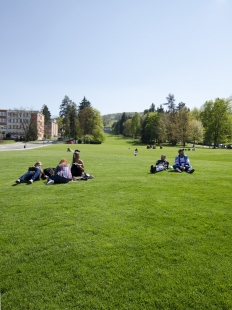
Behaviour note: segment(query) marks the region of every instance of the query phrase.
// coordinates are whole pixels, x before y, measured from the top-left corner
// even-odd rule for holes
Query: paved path
[[[52,144],[52,142],[46,141],[45,142],[41,141],[42,142],[28,142],[26,143],[26,147],[23,146],[25,146],[25,142],[18,142],[10,144],[0,144],[0,151],[9,151],[20,150],[24,150],[36,148],[47,146],[51,144]]]

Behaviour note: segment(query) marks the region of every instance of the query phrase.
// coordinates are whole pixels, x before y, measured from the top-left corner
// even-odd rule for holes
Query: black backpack
[[[48,176],[49,177],[53,175],[54,175],[55,171],[55,168],[47,168],[45,169],[44,170],[44,174]]]

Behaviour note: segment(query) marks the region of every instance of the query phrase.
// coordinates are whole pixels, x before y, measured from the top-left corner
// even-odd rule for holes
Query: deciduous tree
[[[204,138],[205,142],[214,144],[214,148],[218,144],[227,142],[229,137],[231,133],[231,101],[228,99],[222,99],[218,98],[214,101],[207,101],[203,106],[201,114],[201,118],[204,128]]]

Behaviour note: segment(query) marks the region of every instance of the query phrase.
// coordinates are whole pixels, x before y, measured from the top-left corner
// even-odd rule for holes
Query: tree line
[[[103,130],[103,126],[102,117],[99,111],[93,108],[90,102],[84,97],[82,101],[78,105],[74,102],[67,96],[65,96],[60,106],[59,118],[57,118],[58,125],[60,134],[63,138],[67,138],[77,140],[88,141],[94,143],[100,143],[104,141],[105,137]]]
[[[220,143],[225,143],[232,140],[232,117],[231,98],[225,99],[216,98],[215,101],[207,101],[200,109],[194,108],[191,112],[185,103],[181,102],[178,104],[175,103],[175,98],[173,94],[169,94],[166,98],[167,102],[163,103],[156,109],[154,104],[152,103],[149,109],[144,110],[142,117],[139,113],[136,113],[131,117],[124,112],[119,120],[114,123],[112,127],[112,134],[118,135],[120,134],[129,137],[140,138],[143,143],[151,144],[156,143],[162,143],[168,141],[171,145],[175,145],[180,142],[184,146],[189,141],[194,143],[203,142],[207,144],[212,144],[215,146]],[[167,106],[165,111],[163,106]]]

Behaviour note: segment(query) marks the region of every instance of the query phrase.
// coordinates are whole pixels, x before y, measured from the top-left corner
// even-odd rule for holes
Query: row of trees
[[[154,143],[161,143],[167,141],[174,146],[180,141],[185,147],[186,141],[203,142],[216,145],[220,143],[224,143],[231,140],[232,132],[232,122],[231,99],[220,99],[218,98],[214,101],[208,101],[199,109],[195,108],[191,111],[187,108],[185,103],[181,102],[176,105],[175,102],[175,98],[173,94],[169,94],[166,98],[167,102],[161,105],[156,109],[154,104],[151,105],[149,109],[144,110],[144,114],[135,113],[131,118],[125,113],[122,114],[121,119],[114,123],[112,129],[112,133],[117,134],[121,134],[125,136],[135,137],[141,137],[142,142],[151,144]],[[167,107],[166,111],[164,110],[163,105]]]
[[[67,96],[65,96],[60,106],[59,118],[57,119],[59,127],[60,132],[63,137],[70,138],[77,140],[84,140],[98,142],[104,142],[105,136],[103,130],[103,126],[102,117],[99,111],[91,106],[91,103],[84,97],[82,101],[78,105],[74,102]]]

